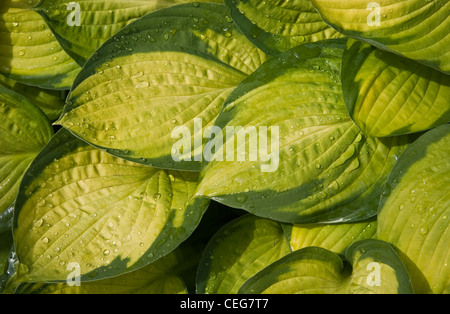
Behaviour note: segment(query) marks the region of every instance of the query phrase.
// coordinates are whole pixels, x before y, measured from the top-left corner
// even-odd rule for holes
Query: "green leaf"
[[[450,270],[448,266],[450,262],[450,250],[448,244],[450,240],[449,224],[450,208],[450,195],[449,191],[450,179],[450,125],[447,124],[427,132],[408,148],[398,162],[389,177],[380,205],[378,231],[378,237],[393,244],[397,249],[410,274],[416,293],[448,293],[450,289]]]
[[[377,222],[375,218],[370,220],[361,222],[341,224],[334,224],[320,225],[316,224],[294,225],[291,227],[289,241],[292,250],[297,250],[308,247],[320,247],[336,253],[342,253],[353,243],[365,239],[375,238]]]
[[[383,1],[361,0],[350,1],[332,0],[312,0],[313,4],[321,15],[324,21],[342,34],[362,40],[374,45],[381,49],[394,52],[405,57],[419,62],[445,73],[450,74],[450,55],[448,51],[450,40],[448,33],[450,22],[448,15],[450,4],[449,0],[439,1],[407,0],[402,1],[392,0]]]
[[[115,0],[93,0],[78,2],[63,0],[41,0],[34,10],[39,13],[45,20],[66,52],[82,66],[91,56],[106,40],[115,35],[118,31],[138,18],[148,13],[175,5],[185,3],[191,3],[191,0],[135,0],[131,1]],[[200,0],[199,2],[220,2],[217,0]]]
[[[15,292],[17,294],[183,294],[188,293],[182,278],[178,275],[178,270],[183,263],[184,257],[178,249],[143,268],[116,277],[90,282],[83,282],[78,286],[70,286],[66,283],[54,283],[50,284],[44,283],[25,283],[20,285]]]
[[[23,84],[15,81],[4,76],[0,74],[0,85],[13,90],[27,97],[46,114],[50,121],[54,121],[59,117],[62,112],[64,106],[64,102],[66,95],[66,91],[52,90],[43,89],[38,87]]]
[[[62,128],[35,159],[22,182],[16,203],[13,230],[15,246],[20,263],[17,282],[34,281],[65,281],[70,271],[66,270],[70,263],[79,263],[82,282],[112,277],[144,266],[171,252],[190,235],[198,224],[208,204],[208,199],[189,201],[197,184],[197,174],[174,171],[160,170],[120,159],[95,148],[74,137],[66,130]]]
[[[293,0],[271,1],[247,0],[225,0],[225,4],[230,12],[232,18],[242,32],[261,49],[267,53],[273,55],[286,51],[296,46],[307,43],[333,38],[344,37],[342,35],[322,21],[320,14],[316,11],[310,0]]]
[[[0,85],[0,116],[2,121],[0,135],[0,213],[2,213],[12,205],[16,197],[22,177],[33,159],[50,139],[53,134],[53,130],[47,118],[42,111],[38,108],[27,98],[15,92]]]
[[[224,100],[240,82],[255,70],[266,60],[266,56],[243,36],[230,21],[223,5],[199,3],[175,6],[146,15],[126,27],[102,46],[87,63],[74,85],[59,123],[83,139],[119,157],[158,167],[187,170],[199,170],[201,162],[197,155],[201,146],[201,131],[213,123],[221,109]],[[174,145],[180,142],[180,131],[188,133],[181,141],[195,144],[179,158],[174,158]],[[200,145],[196,145],[200,136]]]
[[[450,122],[450,107],[448,103],[450,96],[450,76],[446,75],[441,72],[389,52],[384,51],[362,42],[349,39],[343,56],[342,71],[342,82],[345,101],[350,114],[355,123],[369,136],[380,137],[419,132]]]
[[[221,228],[210,240],[204,251],[203,256],[200,262],[197,277],[197,293],[202,294],[206,293],[211,294],[235,294],[245,281],[273,262],[284,256],[290,252],[281,227],[279,223],[277,222],[247,214],[232,221]]]
[[[23,84],[39,86],[43,88],[54,89],[69,89],[75,77],[81,69],[73,59],[68,55],[64,51],[40,15],[32,10],[32,4],[38,1],[30,1],[22,0],[18,1],[10,0],[4,0],[0,5],[0,44],[2,47],[0,54],[0,73]]]
[[[240,293],[292,294],[296,293],[313,294],[407,294],[413,293],[409,278],[405,268],[395,251],[388,243],[377,240],[365,240],[355,243],[347,249],[345,256],[351,267],[347,265],[338,255],[325,249],[317,247],[310,247],[293,252],[267,267],[249,280],[240,288]]]
[[[219,144],[209,162],[204,163],[196,195],[208,197],[232,207],[244,209],[258,216],[289,223],[348,222],[370,218],[376,214],[383,185],[398,156],[408,141],[407,137],[395,137],[382,140],[365,136],[349,118],[343,98],[340,81],[340,66],[345,40],[328,40],[323,42],[307,44],[295,48],[268,61],[238,87],[227,100],[215,124],[223,131],[224,145]],[[235,135],[228,131],[239,127],[243,129]],[[245,132],[254,135],[244,139]]]

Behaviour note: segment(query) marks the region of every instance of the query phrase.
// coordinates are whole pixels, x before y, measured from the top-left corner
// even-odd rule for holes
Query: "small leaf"
[[[204,251],[203,256],[199,265],[199,270],[197,274],[197,293],[201,294],[205,293],[212,294],[235,294],[244,282],[268,265],[289,253],[290,251],[283,234],[280,224],[277,222],[247,214],[230,222],[223,227],[212,237]]]
[[[13,230],[15,246],[20,263],[17,282],[32,281],[52,281],[65,280],[69,273],[66,268],[71,263],[79,263],[82,281],[91,281],[116,276],[147,265],[172,251],[191,234],[198,224],[208,204],[208,200],[189,200],[195,189],[197,182],[197,174],[172,171],[160,170],[119,159],[93,147],[72,136],[67,130],[62,129],[52,139],[31,165],[22,183],[16,203]]]
[[[23,84],[38,86],[50,89],[69,89],[75,77],[81,69],[73,59],[68,55],[64,51],[40,15],[33,11],[32,7],[37,1],[20,1],[6,0],[1,2],[0,7],[0,44],[2,48],[0,55],[0,73]]]
[[[28,167],[34,158],[50,139],[53,134],[53,130],[47,118],[42,111],[38,108],[26,97],[0,85],[0,116],[2,121],[0,135],[0,213],[4,213],[14,202],[18,192],[20,183],[23,176]],[[0,225],[3,227],[3,220]]]
[[[309,294],[409,294],[413,292],[406,269],[393,249],[388,243],[377,240],[364,240],[355,243],[347,249],[345,256],[352,267],[348,267],[338,255],[325,249],[317,247],[309,247],[291,253],[270,265],[250,279],[241,287],[239,293],[264,294],[292,294],[296,293]]]
[[[395,54],[378,49],[368,44],[351,39],[350,38],[343,56],[342,71],[343,92],[347,107],[352,118],[365,134],[376,137],[380,137],[420,132],[450,122],[450,107],[448,102],[450,97],[450,76],[411,60],[406,59]]]
[[[313,4],[321,15],[325,22],[344,35],[365,41],[381,49],[394,52],[405,57],[419,62],[445,73],[450,74],[450,55],[447,50],[450,45],[450,38],[447,33],[450,26],[448,15],[450,7],[450,1],[438,1],[406,0],[402,1],[392,0],[383,1],[361,0],[348,1],[334,0],[312,0]]]
[[[394,137],[382,140],[365,136],[349,118],[343,98],[340,81],[340,64],[345,41],[336,39],[299,46],[268,61],[237,87],[227,100],[215,124],[223,133],[224,143],[218,147],[208,162],[204,163],[196,195],[208,197],[231,207],[244,209],[258,216],[288,223],[338,223],[364,220],[376,214],[383,185],[402,150],[409,141],[408,137]]]
[[[216,4],[196,3],[175,6],[146,15],[126,27],[106,42],[86,64],[82,72],[78,77],[69,96],[67,104],[59,123],[83,139],[99,147],[107,149],[111,154],[137,162],[163,168],[199,171],[201,163],[198,153],[202,148],[202,131],[213,123],[221,109],[223,102],[236,86],[266,60],[267,56],[247,40],[226,17],[225,6]],[[182,151],[174,149],[179,141],[182,134],[182,141],[188,140],[190,148]],[[233,34],[229,38],[227,32]]]
[[[449,267],[450,259],[450,251],[448,243],[450,242],[449,222],[450,210],[450,125],[447,124],[427,132],[408,148],[399,160],[390,175],[380,203],[378,231],[378,237],[393,244],[398,249],[399,254],[408,270],[416,292],[421,294],[428,293],[448,293],[450,286],[450,271]]]
[[[280,53],[302,44],[333,38],[344,37],[342,35],[322,21],[320,14],[316,11],[310,0],[295,0],[271,1],[247,0],[226,0],[225,3],[230,12],[233,19],[243,33],[262,50],[271,55],[276,55]]]

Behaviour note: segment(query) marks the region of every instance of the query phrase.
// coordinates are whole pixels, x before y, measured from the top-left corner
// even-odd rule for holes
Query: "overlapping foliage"
[[[238,0],[212,1],[166,0],[109,1],[85,0],[81,2],[8,0],[0,4],[0,168],[0,267],[4,268],[0,288],[7,293],[449,293],[450,133],[449,18],[450,1],[384,1],[374,6],[374,1],[302,0]],[[244,128],[244,141],[218,133],[229,128]],[[271,139],[253,144],[251,130],[266,130]],[[67,284],[74,265],[78,266],[80,285]],[[262,154],[261,145],[272,148],[271,155]]]

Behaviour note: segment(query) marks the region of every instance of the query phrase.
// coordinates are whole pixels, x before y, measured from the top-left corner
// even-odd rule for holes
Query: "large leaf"
[[[288,237],[292,250],[297,250],[308,247],[320,247],[336,253],[342,253],[353,243],[365,239],[375,238],[377,227],[376,219],[370,219],[372,220],[354,223],[334,224],[328,224],[324,225],[318,224],[298,225],[294,225],[285,229],[289,236]]]
[[[15,292],[17,294],[183,294],[187,293],[186,287],[184,281],[179,275],[180,268],[183,268],[183,263],[186,257],[178,249],[165,256],[149,265],[135,271],[111,278],[90,282],[84,282],[79,285],[70,286],[66,283],[26,283],[19,285]]]
[[[68,275],[67,266],[71,263],[79,263],[82,281],[95,280],[118,275],[146,265],[169,253],[190,235],[197,225],[208,204],[207,200],[189,200],[197,184],[197,174],[172,171],[161,170],[119,159],[93,147],[70,135],[67,130],[62,129],[52,139],[31,165],[22,183],[16,203],[13,230],[15,246],[20,263],[16,282],[65,280]]]
[[[22,177],[33,159],[50,139],[53,134],[53,130],[47,118],[42,111],[38,108],[27,98],[15,92],[0,85],[0,117],[2,122],[0,128],[0,214],[12,205],[16,197]],[[4,223],[0,223],[0,228],[3,224]]]
[[[394,0],[379,1],[365,0],[344,1],[338,0],[312,0],[313,4],[317,9],[326,23],[345,35],[363,40],[385,50],[391,51],[429,66],[446,73],[450,74],[450,54],[448,50],[450,43],[448,32],[450,21],[448,15],[450,4],[448,0],[437,1],[407,0],[402,1]]]
[[[55,90],[51,90],[43,89],[38,87],[27,85],[17,82],[4,76],[0,74],[0,85],[4,86],[17,92],[27,97],[46,114],[48,118],[52,121],[56,120],[62,112],[64,106],[64,102],[66,95],[66,91]]]
[[[98,47],[124,27],[145,14],[154,11],[178,4],[194,2],[190,0],[134,0],[130,1],[116,0],[94,0],[78,2],[63,0],[43,0],[34,8],[46,21],[62,46],[72,58],[73,58],[82,66]],[[222,2],[217,0],[200,0],[199,2]]]
[[[212,124],[222,107],[223,102],[236,86],[266,60],[266,55],[249,42],[236,28],[227,15],[224,5],[196,3],[176,6],[149,14],[129,25],[105,43],[87,63],[75,83],[62,117],[59,122],[78,136],[95,145],[109,150],[112,154],[135,161],[160,167],[188,170],[199,170],[201,160],[198,155],[201,145],[203,129]],[[182,141],[192,143],[191,150],[183,151],[181,158],[174,158],[174,145],[180,142],[180,130],[189,133]]]
[[[419,132],[441,125],[450,121],[450,76],[438,71],[392,53],[381,50],[360,41],[349,39],[343,58],[342,71],[342,80],[344,96],[348,110],[356,124],[369,136],[380,137]]]
[[[322,248],[316,247],[305,248],[294,252],[282,258],[264,269],[246,282],[238,292],[243,293],[291,294],[295,293],[316,294],[408,294],[413,293],[410,280],[405,268],[395,251],[388,243],[377,240],[364,240],[355,243],[346,250],[345,258],[353,267],[347,267],[338,255]]]
[[[225,0],[225,3],[230,12],[231,16],[242,32],[253,42],[264,51],[273,55],[286,51],[298,45],[306,43],[319,41],[325,39],[342,37],[342,35],[322,21],[320,14],[315,9],[310,0],[292,0],[270,1],[248,0]]]
[[[197,293],[220,294],[232,294],[237,293],[242,284],[247,280],[267,266],[291,252],[283,234],[283,230],[278,222],[256,217],[248,214],[237,219],[229,223],[220,229],[210,240],[204,251],[203,256],[200,262],[197,277]]]
[[[336,39],[299,46],[268,61],[238,87],[227,100],[215,124],[222,130],[240,127],[244,129],[236,135],[223,135],[225,144],[219,145],[209,162],[205,163],[196,195],[206,196],[232,207],[244,209],[257,215],[288,223],[342,222],[365,219],[374,216],[378,208],[379,198],[383,184],[405,144],[406,137],[397,137],[381,140],[365,136],[349,118],[342,95],[340,80],[340,64],[345,41]],[[251,132],[255,133],[246,140],[245,131]],[[245,158],[235,157],[235,152],[242,157],[245,152]]]
[[[450,210],[450,126],[447,124],[426,133],[407,149],[396,165],[389,177],[380,205],[378,231],[378,237],[393,244],[399,250],[399,254],[408,270],[415,289],[417,293],[450,293],[450,251],[449,247],[450,239],[449,217]]]
[[[69,89],[75,77],[81,68],[77,64],[70,56],[66,54],[40,15],[32,10],[32,6],[37,0],[30,1],[26,0],[3,0],[0,5],[0,46],[2,47],[0,51],[0,73],[24,84],[35,85],[45,88],[56,89]]]

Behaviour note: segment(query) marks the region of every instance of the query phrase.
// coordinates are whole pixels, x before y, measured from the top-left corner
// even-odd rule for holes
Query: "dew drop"
[[[305,37],[303,36],[292,36],[292,38],[294,42],[299,44],[304,42],[305,41]]]
[[[225,15],[224,19],[229,23],[232,23],[233,21],[233,20],[229,15]]]
[[[26,53],[26,51],[24,50],[20,50],[18,53],[19,56],[24,56]]]
[[[340,186],[339,188],[339,183],[336,181],[335,181],[331,183],[330,188],[335,191],[339,190]]]
[[[356,170],[358,167],[359,169],[360,163],[358,158],[355,158],[351,163],[348,168],[350,172],[351,171]]]
[[[355,143],[357,143],[361,142],[362,138],[362,134],[360,132],[355,139]]]
[[[237,196],[236,196],[235,200],[237,201],[235,202],[241,203],[245,203],[247,201],[248,197],[247,195],[239,195]]]
[[[46,244],[49,243],[50,240],[46,237],[45,237],[41,239],[42,242]]]
[[[224,112],[228,112],[230,111],[234,108],[235,104],[235,102],[233,102],[229,104],[224,108],[223,112],[224,110]]]
[[[419,233],[421,236],[425,236],[428,232],[428,229],[425,225],[424,227],[420,228]]]
[[[103,254],[106,256],[110,254],[110,250],[107,249],[103,251]]]
[[[149,82],[147,81],[141,81],[143,82],[138,82],[140,83],[136,84],[135,88],[145,88],[150,86]]]

